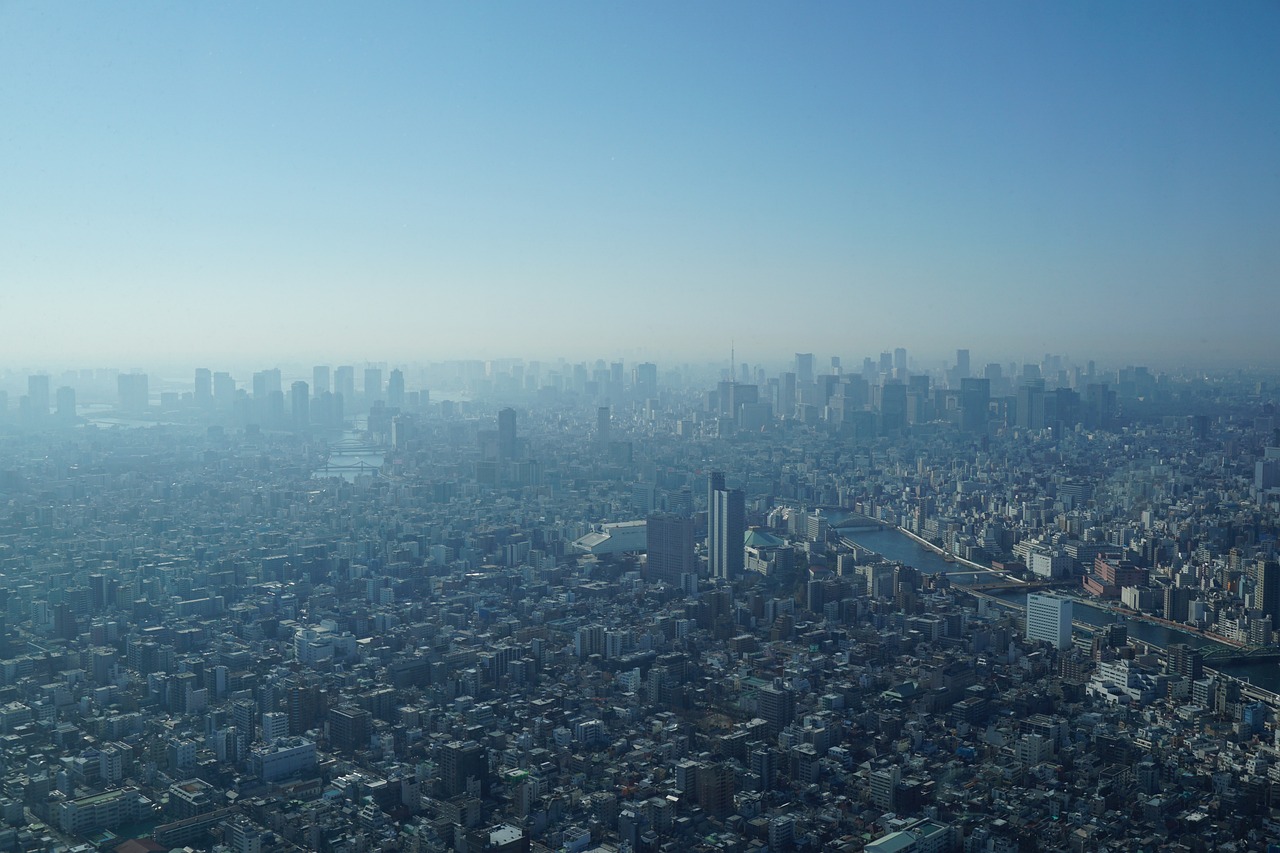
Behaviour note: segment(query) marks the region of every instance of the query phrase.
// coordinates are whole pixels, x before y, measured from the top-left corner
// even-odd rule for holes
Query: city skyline
[[[1124,363],[1274,364],[1279,176],[1271,162],[1280,127],[1275,51],[1280,11],[1259,2],[1220,7],[1152,3],[974,7],[948,3],[924,5],[511,6],[272,7],[151,5],[107,9],[12,3],[0,10],[0,106],[11,120],[0,149],[7,166],[0,222],[4,364],[205,362],[218,359],[318,361],[336,350],[347,361],[529,356],[575,360],[617,350],[651,361],[720,359],[733,340],[759,362],[784,360],[794,346],[838,354],[920,340],[920,356],[940,359],[961,345],[1012,353],[1071,352]]]

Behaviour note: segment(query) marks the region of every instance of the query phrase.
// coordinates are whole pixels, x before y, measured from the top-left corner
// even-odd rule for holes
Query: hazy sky
[[[0,1],[0,363],[142,365],[154,360],[215,361],[220,356],[341,360],[500,356],[698,358],[726,354],[732,338],[740,358],[759,362],[801,349],[853,358],[901,345],[924,357],[970,346],[976,362],[1054,352],[1147,361],[1280,360],[1280,6],[1273,2],[928,3],[850,2],[23,3]]]

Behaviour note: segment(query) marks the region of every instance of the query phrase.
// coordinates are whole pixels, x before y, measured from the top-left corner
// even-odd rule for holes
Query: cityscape
[[[1169,372],[1047,355],[1035,362],[983,364],[962,349],[940,367],[921,366],[901,347],[857,362],[801,352],[779,369],[731,360],[717,369],[620,360],[320,365],[295,378],[276,367],[238,376],[209,366],[184,379],[99,369],[0,377],[0,631],[1,849],[20,851],[605,851],[609,853],[818,851],[1269,850],[1280,833],[1280,562],[1280,372]]]
[[[768,0],[468,2],[2,0],[0,26],[0,853],[1280,853],[1280,3]]]

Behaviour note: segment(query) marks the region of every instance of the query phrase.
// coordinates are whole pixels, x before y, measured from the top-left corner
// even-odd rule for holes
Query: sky
[[[802,350],[859,359],[902,345],[924,360],[971,348],[975,363],[1056,353],[1130,363],[1280,364],[1280,6],[1273,2],[769,2],[240,2],[0,2],[0,364],[110,366],[237,359],[407,362],[446,358],[717,359],[764,362]]]

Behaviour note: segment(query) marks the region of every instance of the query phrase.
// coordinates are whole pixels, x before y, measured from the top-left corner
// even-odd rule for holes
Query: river
[[[892,528],[847,530],[845,536],[858,544],[876,552],[890,560],[902,562],[928,574],[964,571],[964,567],[948,561]],[[1126,621],[1129,636],[1163,647],[1176,643],[1184,643],[1196,647],[1213,647],[1223,645],[1197,634],[1180,632],[1161,625],[1131,619]],[[1239,665],[1232,665],[1222,668],[1225,673],[1271,691],[1280,692],[1280,664],[1276,660]],[[1078,602],[1073,609],[1074,619],[1094,625],[1104,625],[1116,621],[1116,615]],[[1000,594],[1002,599],[1025,604],[1025,594],[1015,590]]]

